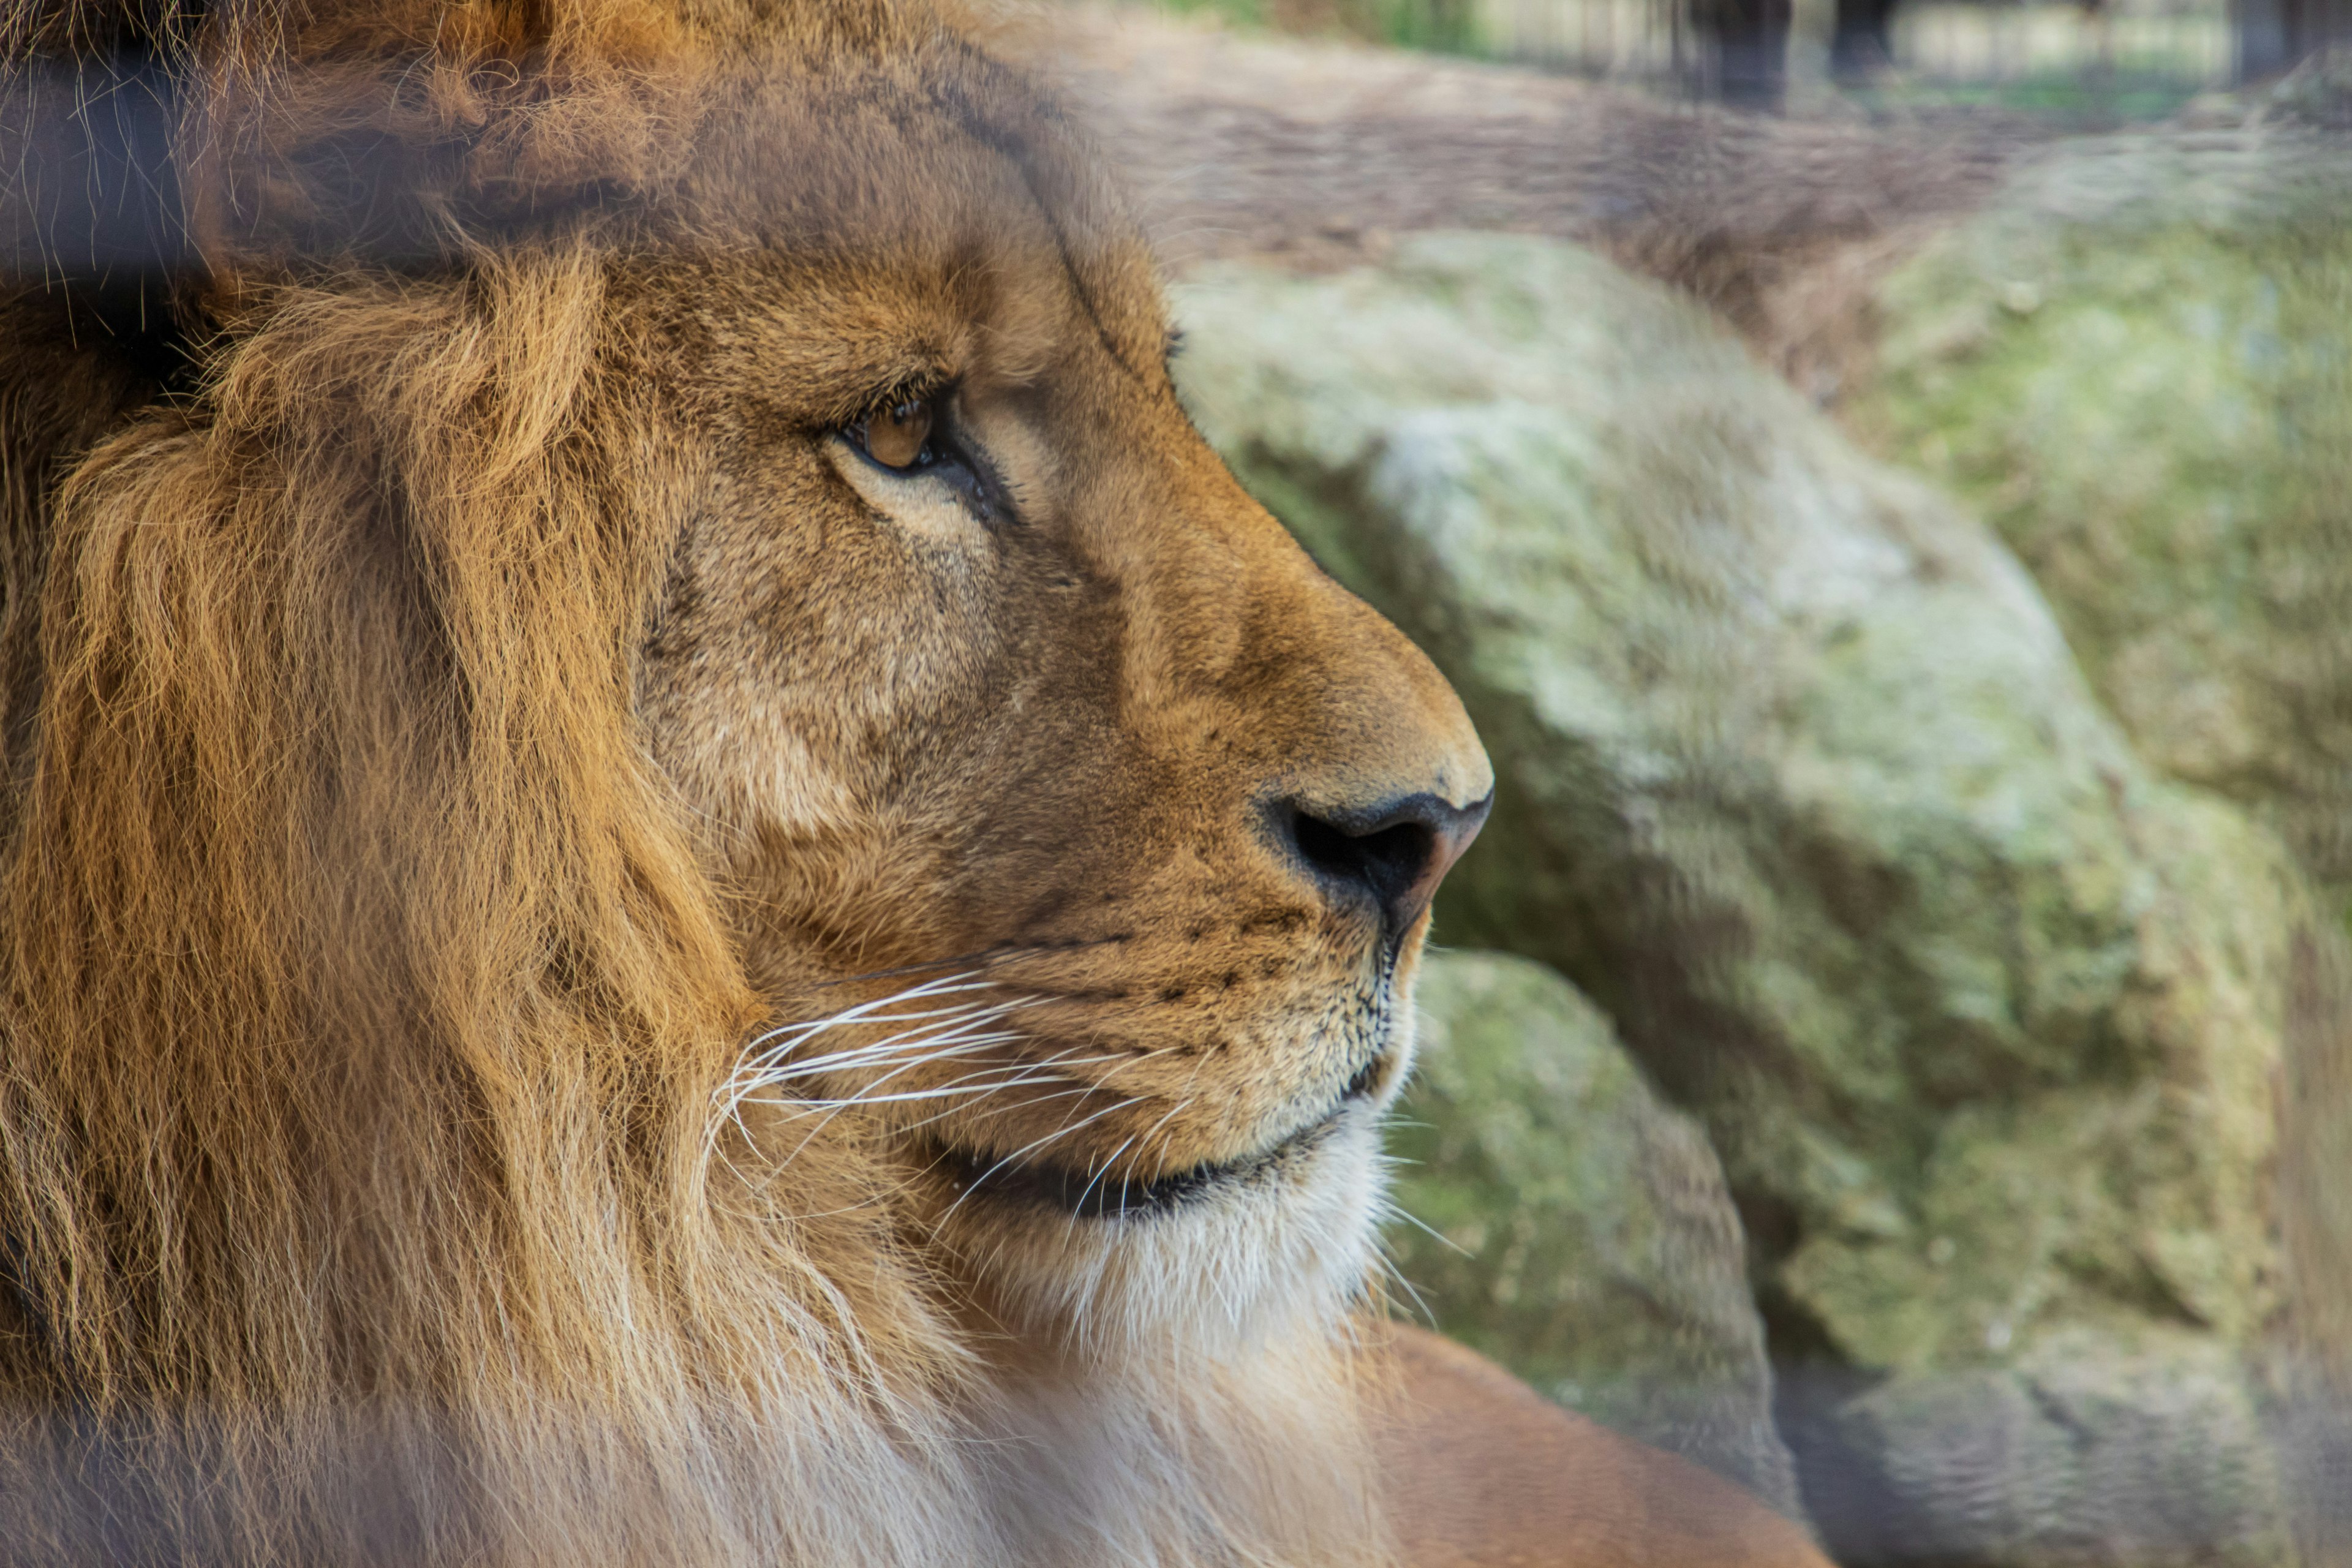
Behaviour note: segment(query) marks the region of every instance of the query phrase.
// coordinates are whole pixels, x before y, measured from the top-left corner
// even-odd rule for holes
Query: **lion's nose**
[[[1378,911],[1387,941],[1396,943],[1423,911],[1446,872],[1475,837],[1490,811],[1493,792],[1465,806],[1456,806],[1433,793],[1415,794],[1361,808],[1316,805],[1291,799],[1276,806],[1276,828],[1293,858],[1335,899],[1367,905]]]

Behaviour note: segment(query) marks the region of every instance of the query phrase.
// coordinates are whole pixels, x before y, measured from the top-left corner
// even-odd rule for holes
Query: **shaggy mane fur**
[[[889,1209],[890,1184],[849,1120],[822,1121],[789,1163],[746,1176],[740,1138],[714,1130],[719,1094],[763,1018],[688,823],[635,730],[633,668],[674,542],[625,501],[667,481],[635,383],[610,352],[612,259],[696,232],[685,163],[729,72],[764,59],[823,89],[854,69],[865,86],[993,135],[1005,74],[933,13],[856,2],[812,10],[624,4],[258,7],[18,5],[8,13],[11,291],[0,305],[0,507],[5,507],[5,857],[0,901],[0,1552],[23,1561],[917,1563],[1362,1560],[1371,1545],[1337,1354],[1312,1336],[1242,1372],[1169,1362],[1113,1370],[1098,1403],[1025,1394],[990,1368]],[[1041,153],[1035,177],[1087,222],[1087,188]],[[855,180],[812,152],[810,181],[845,203]]]

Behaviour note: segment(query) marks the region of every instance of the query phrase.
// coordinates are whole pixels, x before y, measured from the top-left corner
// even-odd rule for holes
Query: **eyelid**
[[[880,391],[868,395],[857,405],[856,412],[836,428],[845,431],[861,426],[876,416],[911,402],[925,402],[942,407],[951,401],[959,384],[954,378],[926,373],[888,385]]]
[[[896,479],[935,478],[953,487],[983,525],[992,530],[1019,521],[1008,490],[991,459],[965,435],[965,422],[957,416],[954,402],[955,387],[950,383],[930,393],[894,392],[833,433],[856,447],[861,460]],[[926,444],[939,454],[932,463],[897,468],[885,463],[872,454],[864,433],[870,419],[908,401],[927,401],[933,407],[933,422]]]

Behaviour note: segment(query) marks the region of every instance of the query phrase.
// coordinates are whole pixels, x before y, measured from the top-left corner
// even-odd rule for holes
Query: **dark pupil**
[[[891,468],[912,467],[923,454],[933,421],[928,400],[911,400],[871,416],[866,426],[867,449],[875,460]]]

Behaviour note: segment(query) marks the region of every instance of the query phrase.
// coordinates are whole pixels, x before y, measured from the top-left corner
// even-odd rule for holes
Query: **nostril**
[[[1275,810],[1278,829],[1296,859],[1334,895],[1349,902],[1368,902],[1377,910],[1391,939],[1395,941],[1418,918],[1444,875],[1482,826],[1491,798],[1460,808],[1433,795],[1421,794],[1387,802],[1370,808],[1318,807],[1296,800],[1280,803]]]
[[[1295,815],[1293,836],[1298,857],[1321,876],[1367,890],[1384,910],[1408,895],[1434,853],[1435,833],[1419,823],[1402,822],[1367,833],[1352,834],[1339,825],[1298,810]]]

